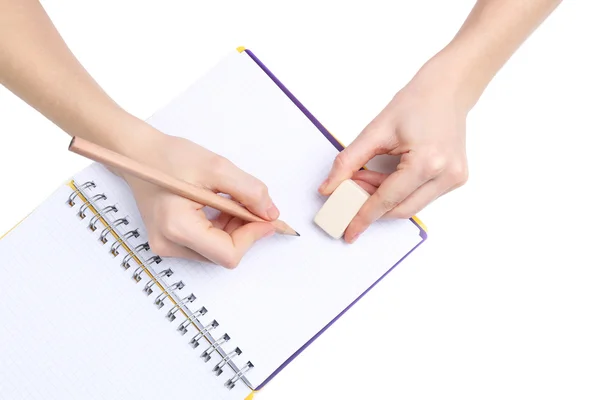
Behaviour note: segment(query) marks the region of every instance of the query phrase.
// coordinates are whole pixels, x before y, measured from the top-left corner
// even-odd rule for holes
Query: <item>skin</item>
[[[343,238],[351,244],[378,218],[410,218],[439,197],[465,184],[468,177],[466,150],[466,117],[494,76],[526,39],[550,14],[559,4],[560,0],[479,0],[459,31],[450,43],[424,65],[407,85],[399,91],[384,109],[335,160],[330,173],[319,189],[321,194],[329,196],[343,180],[352,178],[372,195],[347,228]],[[383,174],[371,171],[359,171],[370,159],[379,154],[401,155],[401,160],[392,174]]]
[[[560,0],[479,0],[457,34],[448,45],[426,62],[412,80],[398,92],[385,108],[335,160],[328,178],[318,190],[328,196],[344,179],[353,178],[372,195],[346,230],[345,240],[352,243],[378,218],[409,218],[435,199],[464,184],[468,177],[465,144],[467,115],[497,72],[527,38],[559,4]],[[279,215],[265,184],[236,167],[232,162],[192,142],[164,134],[124,110],[107,95],[82,66],[68,48],[37,0],[0,0],[0,83],[37,110],[71,136],[78,136],[155,167],[191,183],[230,195],[254,213],[268,220],[278,219]],[[202,205],[174,195],[127,175],[122,175],[132,190],[148,231],[150,247],[158,255],[210,261],[232,269],[255,242],[275,232],[270,223],[247,223],[223,214],[212,220],[207,219]],[[396,171],[389,175],[358,170],[377,154],[402,155]],[[156,155],[149,160],[143,156],[150,153]]]

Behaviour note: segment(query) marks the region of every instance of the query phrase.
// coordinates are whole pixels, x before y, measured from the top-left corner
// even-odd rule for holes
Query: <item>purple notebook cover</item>
[[[265,385],[327,329],[370,290],[401,262],[427,239],[427,233],[412,217],[411,220],[419,229],[422,240],[411,250],[395,264],[366,290],[309,340],[294,353],[280,366],[262,383],[253,390],[259,391]],[[281,82],[249,49],[242,50],[254,60],[257,64],[289,98],[321,132],[338,151],[342,151],[345,147],[331,135],[327,130],[300,102]]]

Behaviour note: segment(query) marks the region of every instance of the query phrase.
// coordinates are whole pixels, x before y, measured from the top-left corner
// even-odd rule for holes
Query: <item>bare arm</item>
[[[427,62],[404,88],[398,92],[386,107],[336,159],[328,177],[319,189],[322,194],[329,195],[343,180],[352,178],[372,195],[346,230],[345,239],[351,243],[376,220],[382,217],[397,218],[410,218],[434,200],[463,185],[468,177],[465,143],[466,137],[466,117],[494,76],[527,38],[559,4],[561,0],[479,0],[459,31],[449,44]],[[377,154],[403,155],[394,173],[387,174],[358,170]]]
[[[69,134],[80,136],[110,148],[127,147],[127,143],[120,142],[132,140],[132,135],[143,128],[143,124],[119,107],[100,87],[81,65],[69,49],[55,28],[43,8],[37,0],[0,0],[0,83],[5,86]],[[118,135],[126,126],[131,132],[127,135]]]
[[[141,161],[153,163],[155,167],[191,183],[230,195],[258,215],[268,220],[277,219],[279,213],[262,182],[240,170],[232,163],[192,142],[164,134],[120,108],[97,84],[73,55],[53,25],[43,8],[37,0],[0,0],[0,82],[70,135],[81,137]],[[147,227],[150,245],[155,254],[202,260],[206,259],[227,267],[235,267],[254,242],[275,232],[270,223],[244,223],[222,213],[215,221],[208,220],[200,205],[158,189],[152,185],[124,175],[131,188]],[[215,164],[223,166],[216,172]]]
[[[452,71],[456,72],[458,77],[457,86],[462,87],[466,100],[470,106],[474,105],[490,81],[521,45],[556,8],[562,0],[478,0],[462,27],[452,41],[442,52],[448,63],[452,65]]]

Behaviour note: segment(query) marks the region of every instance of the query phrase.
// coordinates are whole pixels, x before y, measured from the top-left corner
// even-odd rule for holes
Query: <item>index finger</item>
[[[273,220],[279,218],[279,211],[270,196],[267,186],[257,178],[240,169],[234,164],[225,158],[219,157],[219,162],[215,165],[213,176],[209,177],[211,181],[211,188],[232,196],[233,198],[241,203],[254,213],[263,218],[269,220]]]

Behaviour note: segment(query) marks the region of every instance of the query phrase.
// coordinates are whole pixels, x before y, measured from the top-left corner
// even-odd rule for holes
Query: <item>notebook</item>
[[[0,399],[157,399],[161,398],[246,399],[262,388],[337,319],[428,237],[419,219],[375,222],[354,245],[329,238],[312,220],[326,199],[316,192],[334,158],[343,147],[283,85],[250,50],[240,48],[226,56],[205,75],[148,119],[149,123],[165,133],[187,138],[233,161],[236,165],[265,182],[281,213],[281,218],[301,233],[301,238],[278,235],[259,241],[232,271],[212,264],[156,256],[148,246],[145,227],[127,184],[100,164],[92,163],[62,186],[0,241],[0,320]]]

